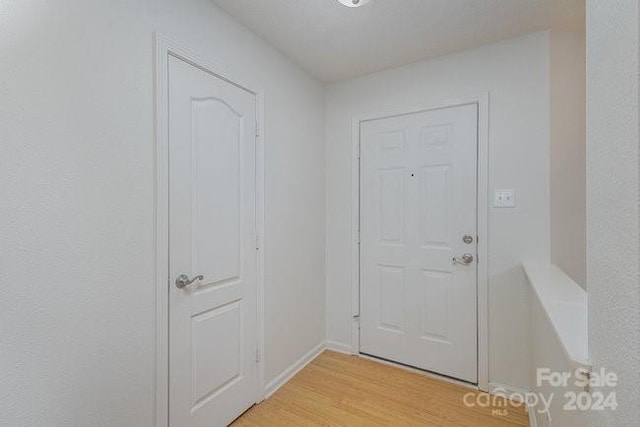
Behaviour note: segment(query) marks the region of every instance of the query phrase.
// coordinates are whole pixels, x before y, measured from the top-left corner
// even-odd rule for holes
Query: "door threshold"
[[[362,358],[386,365],[396,367],[411,372],[419,374],[438,380],[461,386],[473,390],[479,390],[478,384],[468,382],[442,374],[422,369],[395,361],[361,352],[360,351],[357,355]]]

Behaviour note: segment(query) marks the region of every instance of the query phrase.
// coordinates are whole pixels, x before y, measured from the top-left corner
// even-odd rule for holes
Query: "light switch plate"
[[[496,189],[495,192],[494,207],[499,208],[512,208],[516,207],[515,189]]]

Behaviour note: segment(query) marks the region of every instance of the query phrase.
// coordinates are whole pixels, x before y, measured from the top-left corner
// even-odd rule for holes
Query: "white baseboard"
[[[515,397],[514,401],[523,402],[517,396],[521,396],[526,399],[529,393],[529,391],[525,389],[517,387],[493,382],[489,382],[489,390],[490,394],[506,394],[507,397],[511,396]]]
[[[525,389],[493,382],[489,383],[489,389],[491,394],[506,394],[506,397],[513,396],[517,398],[511,400],[517,401],[519,403],[523,402],[516,396],[523,396],[525,399],[525,403],[527,410],[529,418],[530,427],[537,427],[537,420],[535,414],[535,408],[529,403],[531,402],[526,401],[529,391]]]
[[[333,351],[349,355],[352,355],[352,349],[350,345],[345,344],[334,341],[327,341],[326,344],[326,348]]]
[[[530,427],[535,427],[539,426],[537,424],[536,411],[534,406],[528,405],[528,410]]]
[[[284,371],[265,386],[264,397],[266,399],[272,395],[280,388],[295,376],[300,371],[317,357],[327,348],[327,344],[323,341]]]

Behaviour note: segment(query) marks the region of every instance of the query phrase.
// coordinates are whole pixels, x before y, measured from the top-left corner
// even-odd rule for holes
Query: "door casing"
[[[353,118],[352,125],[351,207],[351,254],[352,262],[351,293],[352,297],[351,354],[358,355],[360,350],[359,320],[360,312],[360,173],[360,126],[363,121],[375,120],[445,108],[474,104],[478,105],[478,165],[477,188],[477,230],[478,234],[477,247],[477,268],[478,352],[477,356],[478,368],[478,389],[489,392],[489,365],[488,350],[489,346],[488,315],[488,213],[489,206],[488,175],[489,111],[489,92],[480,95],[450,98],[441,102],[417,108],[408,108],[404,110],[360,115]]]
[[[158,427],[168,427],[169,419],[169,362],[168,358],[169,318],[169,307],[168,288],[170,284],[169,271],[169,217],[169,192],[168,101],[168,61],[169,55],[176,57],[198,68],[227,82],[251,92],[256,98],[256,114],[258,134],[256,141],[256,234],[257,238],[256,267],[257,334],[259,357],[258,365],[260,391],[256,398],[256,404],[264,399],[265,381],[264,355],[265,351],[265,300],[264,285],[265,281],[264,200],[264,102],[263,91],[254,89],[258,86],[238,81],[223,71],[219,66],[160,33],[154,33],[155,95],[155,238],[155,276],[154,281],[156,289],[155,352],[155,398],[154,425]]]

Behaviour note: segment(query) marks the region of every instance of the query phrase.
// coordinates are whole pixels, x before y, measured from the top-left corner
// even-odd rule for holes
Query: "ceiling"
[[[345,7],[336,0],[211,0],[217,5],[322,81],[330,82],[400,66],[421,60],[549,28],[577,31],[585,31],[585,0],[371,0],[366,6],[355,8]]]

